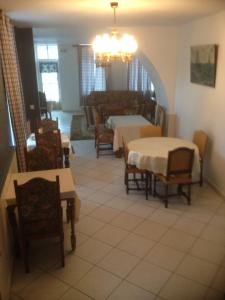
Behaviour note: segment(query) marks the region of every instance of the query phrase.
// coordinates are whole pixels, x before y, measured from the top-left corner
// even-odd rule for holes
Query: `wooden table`
[[[16,245],[15,245],[17,253],[19,248],[18,246],[18,242],[16,238],[17,224],[15,213],[16,203],[14,185],[14,180],[18,180],[17,181],[19,185],[24,183],[34,178],[38,177],[46,179],[46,180],[55,181],[57,175],[59,176],[60,190],[60,197],[62,201],[67,201],[68,206],[67,207],[67,214],[70,218],[71,226],[71,243],[73,251],[76,247],[75,224],[74,226],[76,216],[77,214],[75,209],[79,207],[80,203],[75,191],[75,187],[73,177],[70,168],[65,168],[63,169],[58,169],[39,171],[19,173],[14,173],[11,175],[8,187],[4,196],[6,203],[10,224],[11,224],[14,232],[15,241]]]
[[[70,165],[69,158],[73,158],[74,153],[73,148],[72,146],[69,138],[67,134],[61,133],[61,140],[64,157],[64,161],[65,167],[69,167]],[[27,142],[27,149],[28,151],[31,150],[36,147],[36,145],[35,134],[33,133],[28,137]]]
[[[136,139],[140,137],[140,127],[151,124],[150,123],[150,122],[140,115],[123,115],[119,116],[110,116],[108,120],[107,121],[107,126],[112,129],[113,129],[114,133],[114,137],[113,148],[114,151],[118,151],[122,146],[122,138],[124,137],[126,140],[126,142]]]
[[[197,146],[192,142],[187,140],[175,138],[163,137],[152,137],[148,138],[137,139],[130,142],[127,144],[129,150],[128,161],[129,164],[134,165],[139,168],[148,170],[154,173],[158,173],[166,175],[167,171],[168,152],[176,148],[181,147],[187,147],[195,150],[193,169],[193,178],[197,177],[200,171],[199,155],[199,151]]]

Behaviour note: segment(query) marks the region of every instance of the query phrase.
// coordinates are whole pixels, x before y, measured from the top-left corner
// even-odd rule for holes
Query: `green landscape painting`
[[[215,87],[216,68],[217,56],[217,46],[215,45],[204,45],[202,46],[192,46],[191,49],[191,82],[208,86],[213,87]]]

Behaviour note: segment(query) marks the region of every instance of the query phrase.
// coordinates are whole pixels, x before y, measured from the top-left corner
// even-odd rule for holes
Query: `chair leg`
[[[191,203],[191,184],[189,184],[188,187],[188,192],[187,190],[188,194],[188,205],[192,204]]]
[[[203,163],[201,159],[200,164],[200,182],[199,183],[202,188],[203,182]]]
[[[146,200],[148,200],[148,181],[149,179],[148,172],[146,172],[145,177],[145,188]],[[142,174],[141,174],[142,176],[144,175]]]
[[[168,208],[168,186],[166,183],[165,188],[165,208]]]
[[[153,197],[157,196],[156,195],[156,177],[157,176],[153,175]]]
[[[148,173],[149,183],[149,194],[152,195],[152,173],[150,172]]]
[[[66,266],[65,265],[64,249],[64,236],[62,235],[60,239],[60,249],[61,259],[62,267]]]
[[[28,241],[26,241],[22,240],[20,244],[21,250],[22,255],[24,260],[25,272],[28,273],[30,272],[28,258]]]
[[[99,158],[99,144],[97,140],[96,151],[97,158]]]

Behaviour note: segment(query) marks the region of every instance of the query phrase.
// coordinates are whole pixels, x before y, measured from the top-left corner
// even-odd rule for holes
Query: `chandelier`
[[[128,34],[124,34],[122,35],[117,31],[116,26],[116,9],[118,6],[118,2],[110,2],[111,6],[113,9],[114,14],[113,21],[113,26],[112,30],[110,34],[106,33],[101,35],[97,35],[92,45],[95,54],[96,64],[98,66],[105,66],[109,64],[113,60],[120,60],[124,62],[128,62],[128,61],[132,60],[133,56],[137,49],[137,43],[133,36]]]

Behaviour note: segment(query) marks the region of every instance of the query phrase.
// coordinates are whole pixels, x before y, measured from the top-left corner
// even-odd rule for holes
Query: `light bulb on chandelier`
[[[126,62],[132,60],[133,56],[137,49],[137,43],[135,39],[132,35],[126,34],[120,35],[116,28],[116,9],[118,6],[118,2],[111,2],[111,6],[114,12],[114,22],[112,30],[110,34],[106,33],[101,35],[97,35],[92,45],[95,55],[96,61],[96,65],[103,66],[109,64],[113,60],[120,60]]]

